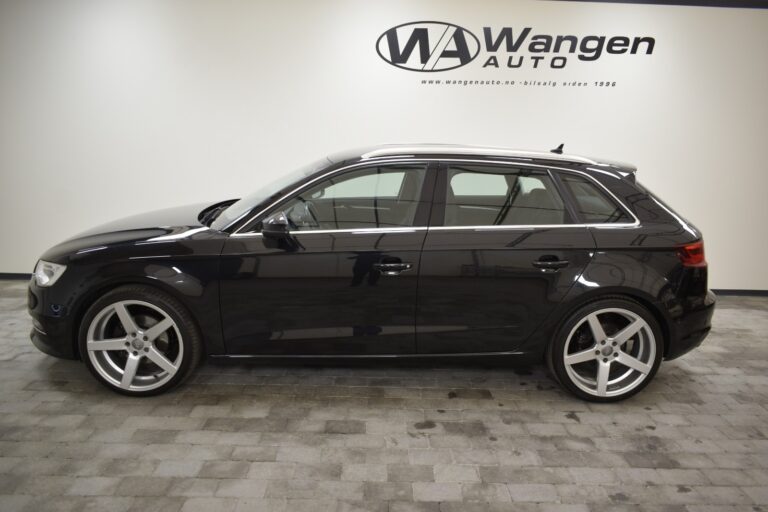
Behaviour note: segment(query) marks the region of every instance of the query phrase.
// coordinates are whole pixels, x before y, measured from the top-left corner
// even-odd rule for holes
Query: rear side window
[[[562,200],[547,172],[496,166],[468,166],[452,165],[448,171],[448,184],[445,201],[445,226],[539,225],[557,225],[569,222]]]
[[[587,180],[571,175],[561,174],[561,178],[571,193],[575,200],[575,206],[577,211],[585,223],[621,223],[632,222],[632,220],[619,206],[594,184]]]

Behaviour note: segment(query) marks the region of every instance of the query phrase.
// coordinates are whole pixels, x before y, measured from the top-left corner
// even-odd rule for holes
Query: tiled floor
[[[0,282],[0,510],[150,511],[289,510],[473,511],[478,510],[567,511],[597,510],[690,511],[768,510],[768,298],[721,298],[713,332],[703,347],[683,358],[663,365],[654,383],[637,397],[619,404],[596,406],[575,400],[555,387],[541,367],[526,369],[473,366],[398,366],[385,362],[331,367],[265,364],[204,365],[190,382],[168,395],[137,400],[116,395],[97,385],[81,363],[50,358],[36,351],[27,340],[30,322],[25,310],[25,282]]]

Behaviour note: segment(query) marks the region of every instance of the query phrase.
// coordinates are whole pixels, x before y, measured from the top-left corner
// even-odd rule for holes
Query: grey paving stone
[[[384,482],[388,480],[387,466],[383,464],[344,464],[341,479],[343,480],[369,482]]]
[[[558,500],[557,488],[551,484],[508,484],[507,487],[512,501],[519,502],[552,502]]]
[[[173,441],[179,433],[174,430],[144,429],[135,429],[126,441],[142,443],[168,443]]]
[[[218,497],[258,498],[264,497],[267,486],[267,481],[247,479],[225,479],[220,481],[218,486],[214,494]]]
[[[124,477],[120,482],[114,494],[121,496],[164,496],[174,482],[173,478],[153,476],[131,476],[129,477]]]
[[[100,474],[103,476],[140,476],[153,474],[159,462],[154,460],[128,459],[102,459],[103,464],[99,465]]]
[[[71,487],[75,481],[75,477],[57,476],[28,476],[21,481],[16,487],[14,492],[18,494],[27,495],[61,495]]]
[[[412,483],[413,497],[415,501],[435,502],[454,501],[462,501],[462,485],[455,483],[419,482]]]
[[[233,498],[191,498],[186,500],[181,509],[181,512],[229,512],[234,511],[237,505],[237,500]]]
[[[477,502],[482,503],[502,503],[511,501],[511,497],[507,486],[500,484],[474,483],[467,483],[462,485],[462,493],[464,501],[471,503]]]
[[[12,512],[28,509],[29,505],[34,499],[34,497],[29,495],[4,495],[0,494],[0,510]]]
[[[250,465],[247,477],[252,478],[265,480],[278,479],[288,479],[293,477],[296,469],[296,463],[270,462],[255,462]]]
[[[277,456],[277,447],[261,446],[236,446],[232,452],[231,458],[235,460],[262,461],[275,461]]]
[[[744,486],[746,487],[741,487],[741,491],[747,494],[754,504],[759,505],[768,505],[768,487],[762,486]]]
[[[437,464],[433,469],[435,482],[480,482],[480,479],[477,467],[472,465],[446,464]]]
[[[121,478],[111,477],[78,477],[72,484],[65,494],[81,496],[108,495],[114,494],[121,482]]]
[[[236,505],[235,512],[258,512],[262,511],[277,512],[283,512],[287,510],[287,500],[281,499],[251,498],[239,498]]]
[[[213,496],[221,480],[208,478],[175,478],[167,493],[168,496],[190,497],[200,497]]]
[[[214,460],[204,462],[198,474],[199,478],[240,478],[246,476],[250,470],[251,464],[246,461],[224,461]]]
[[[412,501],[413,497],[412,487],[410,483],[404,482],[372,482],[368,481],[363,485],[364,499],[374,501]]]
[[[357,420],[327,420],[325,423],[325,432],[331,434],[361,434],[366,432],[365,422]]]
[[[337,463],[321,463],[319,464],[307,464],[297,465],[294,470],[294,478],[313,480],[338,480],[341,478],[342,470],[342,465]]]
[[[392,482],[430,482],[434,481],[434,475],[433,466],[429,465],[391,464],[387,466],[388,480]]]
[[[199,474],[203,466],[203,462],[198,460],[165,460],[159,462],[153,472],[153,475],[167,477],[193,477]]]
[[[178,512],[182,507],[186,499],[181,497],[154,497],[136,497],[132,499],[128,512]]]

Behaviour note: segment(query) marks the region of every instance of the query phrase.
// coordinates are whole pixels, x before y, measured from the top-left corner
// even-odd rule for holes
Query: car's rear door
[[[591,257],[594,246],[593,238],[584,225],[575,225],[573,209],[564,202],[560,184],[548,169],[516,164],[450,160],[440,164],[430,226],[422,251],[417,314],[417,343],[419,353],[478,353],[515,351],[540,326],[581,274]]]
[[[415,309],[420,252],[425,238],[435,171],[428,169],[428,162],[374,163],[341,171],[287,198],[266,215],[283,212],[291,222],[290,243],[277,243],[261,234],[258,223],[252,232],[232,236],[226,243],[222,256],[221,305],[224,336],[228,352],[235,354],[320,355],[347,354],[398,354],[415,352]]]

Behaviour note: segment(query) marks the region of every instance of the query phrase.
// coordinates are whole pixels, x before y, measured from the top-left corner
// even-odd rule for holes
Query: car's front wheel
[[[608,402],[621,400],[630,397],[646,386],[658,370],[663,354],[663,339],[658,323],[647,309],[633,300],[618,297],[594,301],[578,309],[563,324],[548,349],[547,360],[550,370],[563,387],[582,398],[593,402]]]
[[[190,314],[175,298],[157,289],[139,285],[127,285],[112,290],[94,302],[83,317],[79,332],[79,346],[82,359],[96,378],[110,389],[127,395],[140,396],[159,394],[178,384],[190,375],[199,362],[202,350],[202,344],[199,332]]]

